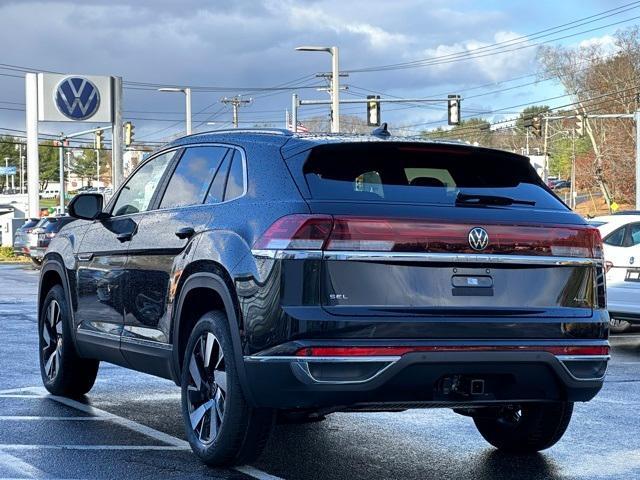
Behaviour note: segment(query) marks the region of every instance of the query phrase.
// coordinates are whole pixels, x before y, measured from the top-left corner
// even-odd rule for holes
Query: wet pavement
[[[3,333],[0,355],[0,478],[117,478],[332,479],[550,479],[639,478],[640,471],[640,419],[636,412],[640,406],[640,333],[634,332],[612,338],[613,356],[604,389],[592,402],[576,405],[572,421],[566,434],[555,447],[536,455],[515,456],[501,454],[484,442],[470,419],[446,410],[412,410],[401,413],[342,413],[330,415],[325,422],[302,425],[278,425],[261,459],[254,465],[231,470],[211,469],[201,464],[191,453],[184,439],[178,387],[171,382],[103,363],[95,387],[85,399],[78,401],[50,396],[42,389],[37,359],[36,296],[38,273],[27,266],[0,265],[0,319]]]

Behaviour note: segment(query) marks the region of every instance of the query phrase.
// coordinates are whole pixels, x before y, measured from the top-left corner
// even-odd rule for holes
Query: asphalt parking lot
[[[613,357],[604,389],[593,402],[576,405],[572,422],[564,438],[554,447],[538,455],[508,456],[499,453],[484,442],[469,419],[445,410],[413,410],[398,414],[377,413],[335,414],[323,422],[306,425],[278,425],[264,455],[257,464],[230,470],[214,470],[201,465],[191,453],[182,433],[179,391],[171,382],[102,363],[95,387],[85,399],[78,401],[50,396],[42,389],[38,367],[35,303],[38,273],[26,266],[0,265],[0,318],[2,333],[0,350],[0,478],[111,478],[332,479],[470,479],[550,479],[639,478],[640,471],[640,418],[636,413],[640,405],[640,331],[612,338]]]

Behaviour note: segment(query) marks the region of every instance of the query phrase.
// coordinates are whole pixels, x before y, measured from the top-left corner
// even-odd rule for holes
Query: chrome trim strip
[[[277,250],[257,249],[253,249],[252,254],[257,257],[273,259],[293,259],[304,260],[309,259],[320,260],[324,257],[322,251],[318,250]]]
[[[372,381],[397,362],[390,362],[381,368],[374,374],[366,378],[358,380],[320,380],[313,376],[309,368],[309,362],[303,361],[305,362],[294,362],[290,364],[295,376],[297,372],[314,384],[344,385],[363,384]]]
[[[571,378],[576,381],[603,381],[606,375],[607,370],[609,365],[608,360],[611,358],[610,355],[585,355],[581,356],[571,355],[559,355],[555,357],[559,360],[560,364]],[[603,375],[599,377],[594,377],[586,378],[576,377],[564,363],[566,361],[585,361],[590,359],[591,361],[598,360],[605,361],[606,363],[605,369]]]
[[[122,335],[121,338],[121,342],[160,349],[164,350],[171,351],[173,348],[171,344],[133,337]]]
[[[557,355],[556,358],[561,361],[608,361],[611,359],[611,355]]]
[[[595,266],[602,265],[602,260],[598,259],[578,257],[537,256],[493,254],[424,253],[398,252],[333,251],[309,250],[277,250],[256,249],[252,250],[253,256],[274,259],[319,259],[337,261],[379,261],[441,263],[473,263],[532,265],[563,266]]]
[[[325,251],[322,259],[331,260],[368,261],[392,261],[442,263],[481,263],[504,264],[540,265],[563,266],[592,266],[602,263],[599,259],[576,257],[537,256],[517,255],[491,254],[432,253],[388,252],[334,251]]]

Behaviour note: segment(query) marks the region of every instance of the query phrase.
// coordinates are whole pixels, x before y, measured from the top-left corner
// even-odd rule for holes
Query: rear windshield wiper
[[[471,194],[466,194],[459,192],[456,197],[456,205],[492,205],[505,206],[517,204],[535,206],[536,202],[535,201],[514,199],[506,196]]]

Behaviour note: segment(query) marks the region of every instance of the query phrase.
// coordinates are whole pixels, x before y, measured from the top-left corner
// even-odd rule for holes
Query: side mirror
[[[68,214],[72,217],[79,219],[89,220],[93,220],[101,218],[106,215],[103,211],[103,206],[104,200],[101,194],[94,193],[78,194],[72,199],[68,206]]]

